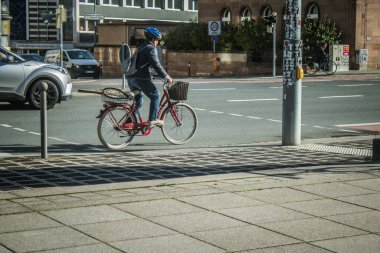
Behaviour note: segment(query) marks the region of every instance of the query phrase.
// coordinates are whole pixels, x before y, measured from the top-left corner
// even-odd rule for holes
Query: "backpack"
[[[137,57],[138,53],[148,46],[147,44],[146,46],[140,49],[141,50],[136,50],[136,52],[130,58],[126,60],[124,64],[122,62],[122,73],[126,75],[126,76],[130,76],[134,74],[140,69],[144,67],[150,63],[148,62],[145,64],[144,64],[138,68],[136,66],[137,61]]]

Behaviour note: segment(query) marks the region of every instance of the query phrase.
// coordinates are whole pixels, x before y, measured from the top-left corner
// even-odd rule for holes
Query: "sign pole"
[[[2,46],[2,0],[0,0],[0,46]]]
[[[302,86],[302,51],[301,28],[301,0],[286,0],[286,15],[285,30],[284,51],[283,94],[283,109],[282,116],[283,120],[282,127],[282,145],[301,145],[301,108]]]
[[[276,23],[273,23],[273,77],[277,76],[276,75]]]

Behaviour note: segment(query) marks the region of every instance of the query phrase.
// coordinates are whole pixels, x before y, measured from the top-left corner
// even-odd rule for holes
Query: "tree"
[[[323,20],[321,21],[317,19],[305,19],[302,24],[302,35],[304,55],[307,56],[311,56],[315,48],[325,41],[330,45],[332,44],[336,44],[340,43],[341,38],[341,34],[333,21],[329,20]]]

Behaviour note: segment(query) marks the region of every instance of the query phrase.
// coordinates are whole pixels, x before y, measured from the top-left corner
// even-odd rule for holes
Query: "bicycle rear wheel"
[[[333,75],[337,70],[337,64],[334,62],[330,60],[327,61],[327,62],[323,64],[322,68],[324,72],[328,75]]]
[[[132,130],[126,131],[125,128],[125,124],[135,124],[136,120],[135,116],[130,112],[130,110],[121,106],[112,107],[102,114],[98,122],[97,129],[98,136],[102,144],[106,147],[112,149],[120,149],[126,147],[130,143],[137,132]]]
[[[163,135],[168,142],[178,145],[183,144],[189,141],[194,135],[196,131],[198,122],[197,117],[193,109],[189,105],[182,103],[178,103],[173,105],[174,108],[167,107],[165,110],[161,119],[164,120],[164,124],[161,130]]]
[[[313,75],[318,71],[318,68],[317,63],[311,62],[313,61],[309,61],[304,64],[303,65],[304,70],[306,74]]]

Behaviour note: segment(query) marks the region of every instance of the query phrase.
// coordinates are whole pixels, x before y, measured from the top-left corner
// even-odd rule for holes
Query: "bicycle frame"
[[[151,132],[153,128],[149,127],[147,122],[142,120],[142,118],[138,110],[137,110],[135,102],[132,104],[124,103],[126,104],[116,104],[107,102],[103,104],[103,108],[101,109],[97,118],[100,118],[102,114],[114,107],[121,107],[126,108],[129,112],[129,114],[126,114],[118,123],[111,113],[112,118],[113,117],[112,121],[114,122],[116,128],[124,131],[131,132],[140,132],[144,136],[148,136]],[[163,85],[163,94],[160,99],[158,114],[158,118],[162,120],[165,112],[169,107],[173,117],[178,125],[181,124],[174,106],[176,102],[173,103],[170,99],[167,89],[167,85],[165,82]],[[135,118],[138,123],[130,123],[124,121],[131,117],[131,116]]]

